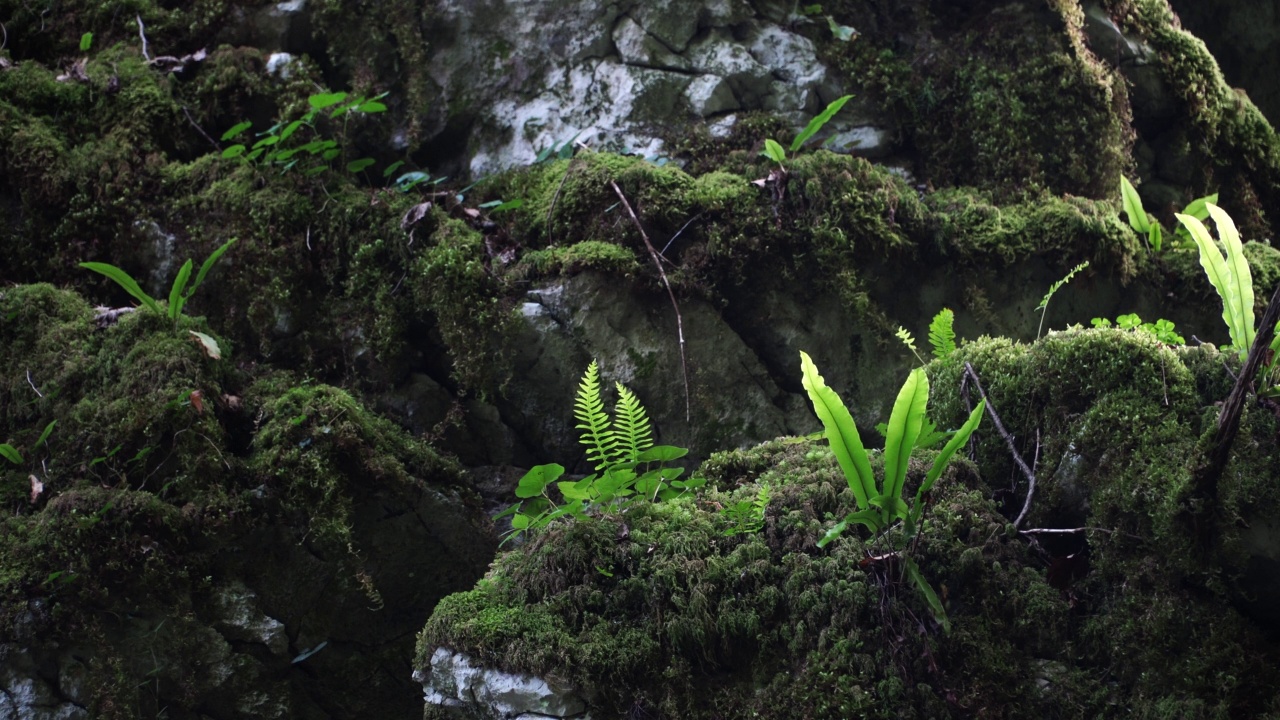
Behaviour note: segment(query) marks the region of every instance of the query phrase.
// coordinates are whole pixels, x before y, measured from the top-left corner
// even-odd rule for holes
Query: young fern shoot
[[[1037,340],[1041,337],[1043,329],[1044,319],[1047,312],[1048,303],[1056,292],[1073,278],[1077,274],[1085,269],[1089,266],[1089,262],[1086,261],[1077,265],[1062,278],[1053,284],[1040,303],[1035,309],[1041,313],[1041,318],[1037,333]]]

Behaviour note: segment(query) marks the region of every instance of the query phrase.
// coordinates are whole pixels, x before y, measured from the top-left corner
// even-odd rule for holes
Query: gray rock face
[[[532,160],[540,149],[575,138],[597,148],[625,148],[648,155],[661,153],[660,133],[669,126],[700,119],[712,120],[743,110],[767,110],[794,117],[800,126],[845,89],[817,58],[813,42],[778,22],[776,9],[741,0],[631,2],[601,6],[597,3],[518,0],[476,8],[476,3],[447,0],[438,7],[440,19],[432,72],[447,105],[475,118],[469,151],[471,171],[477,175]],[[504,17],[502,24],[484,21],[491,15]]]
[[[431,658],[429,672],[417,671],[413,677],[423,685],[425,702],[462,717],[501,720],[512,718],[572,718],[583,720],[589,717],[586,704],[574,690],[560,686],[545,679],[522,673],[509,673],[476,665],[468,655],[441,647],[436,649]]]

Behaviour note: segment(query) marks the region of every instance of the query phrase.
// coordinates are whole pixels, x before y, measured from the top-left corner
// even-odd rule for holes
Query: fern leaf
[[[895,333],[896,337],[903,342],[922,364],[924,363],[917,349],[914,338],[908,330],[899,325]]]
[[[615,418],[612,436],[615,462],[622,463],[636,462],[640,454],[653,445],[651,427],[646,412],[636,396],[620,383],[615,384],[620,397],[615,412]]]
[[[613,451],[613,445],[608,427],[609,422],[600,394],[599,376],[597,363],[593,359],[583,376],[575,403],[574,418],[579,421],[575,428],[582,430],[580,441],[587,449],[587,459],[594,464],[596,470],[601,471],[609,464]]]
[[[933,319],[929,328],[929,341],[933,348],[933,354],[936,359],[944,359],[956,351],[955,335],[953,327],[954,321],[954,313],[948,308],[943,308]]]

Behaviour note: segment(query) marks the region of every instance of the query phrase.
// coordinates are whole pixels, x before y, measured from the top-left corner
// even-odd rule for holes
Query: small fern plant
[[[605,410],[597,363],[592,361],[581,380],[573,409],[581,442],[586,448],[586,457],[595,471],[578,481],[559,481],[566,469],[556,462],[532,467],[519,481],[516,492],[519,501],[496,517],[511,516],[512,530],[503,543],[526,531],[543,528],[561,518],[582,519],[593,509],[613,505],[623,512],[636,502],[655,502],[680,496],[705,484],[705,479],[697,477],[681,480],[684,468],[667,464],[687,455],[688,449],[654,444],[651,425],[644,408],[636,396],[620,383],[616,383],[618,399],[612,420]]]

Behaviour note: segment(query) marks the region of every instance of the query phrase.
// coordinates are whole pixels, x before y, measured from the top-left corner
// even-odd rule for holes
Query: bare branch
[[[663,268],[660,256],[654,247],[632,207],[616,182],[611,180],[610,185],[620,199],[638,230],[654,262],[663,283],[667,290],[676,315],[679,345],[685,390],[686,406],[686,422],[691,422],[691,400],[689,378],[686,354],[686,345],[683,333],[683,323],[678,303],[673,290]]]
[[[1016,448],[1013,437],[1006,430],[996,410],[982,387],[976,372],[970,363],[965,362],[965,377],[972,380],[982,398],[987,401],[986,408],[998,432],[1005,441],[1017,465],[1029,482],[1028,492],[1022,509],[1013,524],[1016,528],[1021,524],[1029,512],[1036,487],[1036,478],[1034,472],[1029,468]]]
[[[145,29],[140,14],[136,14],[136,21],[138,26],[139,34],[142,44],[142,54],[145,60],[149,61],[151,60],[148,49],[148,42],[145,33]]]

